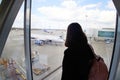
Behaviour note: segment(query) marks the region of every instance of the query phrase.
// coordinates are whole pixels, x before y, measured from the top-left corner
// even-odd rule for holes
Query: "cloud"
[[[92,4],[84,5],[83,8],[87,9],[96,8],[100,7],[101,3],[99,2],[100,3]]]
[[[101,22],[103,22],[108,23],[106,22],[110,23],[114,22],[115,14],[115,12],[114,11],[104,10],[100,13],[98,20]]]
[[[76,2],[72,0],[68,0],[64,1],[61,5],[67,8],[73,8],[77,6]]]
[[[84,29],[89,28],[95,28],[110,27],[114,27],[115,25],[116,15],[115,8],[114,10],[113,6],[111,7],[112,4],[113,5],[111,1],[108,1],[107,4],[104,9],[101,9],[99,8],[103,6],[101,2],[94,4],[90,4],[82,6],[77,4],[75,1],[76,0],[63,0],[63,2],[58,6],[53,5],[51,6],[43,6],[38,8],[37,10],[38,10],[37,14],[33,13],[31,15],[31,20],[32,28],[53,28],[66,29],[68,25],[72,22],[79,22],[82,26]],[[23,18],[23,12],[21,11],[18,15],[16,23],[18,23],[17,26],[18,26],[22,25],[20,23]],[[41,0],[44,1],[46,0]]]
[[[57,23],[61,22],[61,23],[63,22],[70,23],[74,21],[80,22],[80,24],[81,24],[85,27],[87,23],[88,27],[96,27],[97,29],[98,25],[102,27],[110,27],[110,26],[106,26],[110,24],[111,24],[111,28],[112,27],[115,27],[113,26],[115,23],[115,11],[113,10],[105,10],[99,9],[99,6],[101,6],[101,3],[93,4],[91,4],[83,6],[78,6],[76,2],[72,0],[66,0],[68,1],[63,1],[65,2],[61,3],[61,6],[57,7],[59,6],[46,6],[38,8],[39,13],[43,15],[41,16],[45,16],[48,20],[52,21],[56,21]],[[109,1],[107,6],[111,5],[111,1],[110,3]],[[111,8],[113,7],[108,7]]]

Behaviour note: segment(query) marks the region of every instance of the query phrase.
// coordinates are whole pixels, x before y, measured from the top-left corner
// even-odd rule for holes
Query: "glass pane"
[[[115,9],[113,5],[112,1],[107,0],[105,1],[101,1],[97,0],[93,1],[84,0],[86,1],[76,0],[54,0],[56,1],[43,0],[37,1],[39,0],[34,0],[32,1],[31,28],[31,41],[32,57],[33,63],[32,61],[33,71],[34,75],[33,73],[34,80],[43,79],[50,80],[48,79],[55,80],[60,80],[61,74],[61,67],[59,70],[59,68],[62,64],[63,57],[64,53],[64,51],[66,48],[64,45],[64,41],[66,38],[66,33],[67,27],[70,23],[75,22],[76,22],[80,23],[83,29],[86,34],[90,44],[92,45],[96,53],[97,54],[103,57],[104,60],[107,65],[108,69],[109,69],[112,53],[114,41],[115,25],[116,14]],[[58,69],[57,71],[55,70]],[[59,36],[59,40],[58,38]]]
[[[62,61],[64,49],[65,49],[64,44],[64,42],[66,31],[61,24],[64,22],[61,22],[58,24],[57,25],[58,21],[55,22],[55,20],[52,20],[50,19],[55,17],[53,16],[49,19],[48,18],[48,17],[44,15],[40,12],[39,11],[38,9],[44,7],[44,6],[47,7],[47,5],[45,4],[49,3],[45,1],[45,2],[33,0],[32,3],[32,12],[31,16],[32,16],[31,22],[32,26],[30,27],[32,27],[31,32],[31,43],[32,55],[32,59],[33,63],[32,61],[33,71],[33,76],[34,80],[41,80],[45,78],[49,78],[48,80],[50,79],[50,75],[49,77],[47,76],[51,74],[52,72],[54,76],[59,76],[59,74],[55,75],[54,72],[55,71],[60,69],[58,68],[61,68]],[[57,4],[52,3],[48,5],[52,6]],[[60,28],[59,26],[60,29],[57,29],[59,24]],[[60,1],[54,1],[58,3]],[[59,15],[57,14],[56,14],[57,16]],[[50,14],[52,15],[54,14]],[[57,80],[56,78],[55,80]]]
[[[23,16],[23,12],[21,11],[23,8],[22,6],[15,20],[11,30],[7,39],[4,49],[2,53],[2,55],[0,59],[0,80],[25,80],[26,78],[25,64],[24,47],[24,43],[23,28],[23,21],[24,17]]]

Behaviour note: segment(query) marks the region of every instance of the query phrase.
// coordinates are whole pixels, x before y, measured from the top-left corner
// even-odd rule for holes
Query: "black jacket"
[[[88,76],[90,67],[91,65],[90,66],[90,61],[94,56],[92,51],[90,47],[89,46],[88,44],[87,46],[83,47],[75,47],[67,48],[64,52],[64,56],[62,66],[62,76],[61,80],[88,80]]]

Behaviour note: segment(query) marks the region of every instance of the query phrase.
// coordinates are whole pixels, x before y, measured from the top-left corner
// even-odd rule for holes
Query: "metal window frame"
[[[112,0],[114,4],[118,14],[120,15],[120,1],[118,0]]]
[[[115,40],[114,44],[113,53],[112,57],[111,64],[109,71],[109,80],[114,80],[116,75],[117,70],[119,62],[120,52],[120,16],[117,16],[116,25],[116,29],[115,33],[116,31],[115,36]]]
[[[119,0],[113,0],[113,2],[115,6],[117,11],[116,24],[116,29],[115,33],[116,31],[115,36],[115,40],[114,45],[112,58],[110,67],[109,72],[109,74],[108,79],[111,80],[115,80],[116,75],[119,63],[120,53],[120,13],[119,15],[120,11],[120,4],[119,6],[120,2]]]
[[[27,76],[27,80],[33,80],[32,66],[32,65],[31,61],[32,63],[31,58],[31,38],[30,40],[31,32],[31,0],[25,0],[24,11],[24,42],[25,52],[25,56],[26,68]]]

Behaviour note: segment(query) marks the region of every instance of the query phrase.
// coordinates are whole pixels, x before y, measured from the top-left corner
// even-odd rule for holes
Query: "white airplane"
[[[41,35],[35,34],[31,34],[31,39],[35,41],[33,42],[38,45],[42,45],[51,43],[55,43],[57,45],[59,43],[63,43],[64,41],[61,37],[61,36],[45,35],[43,34]]]

